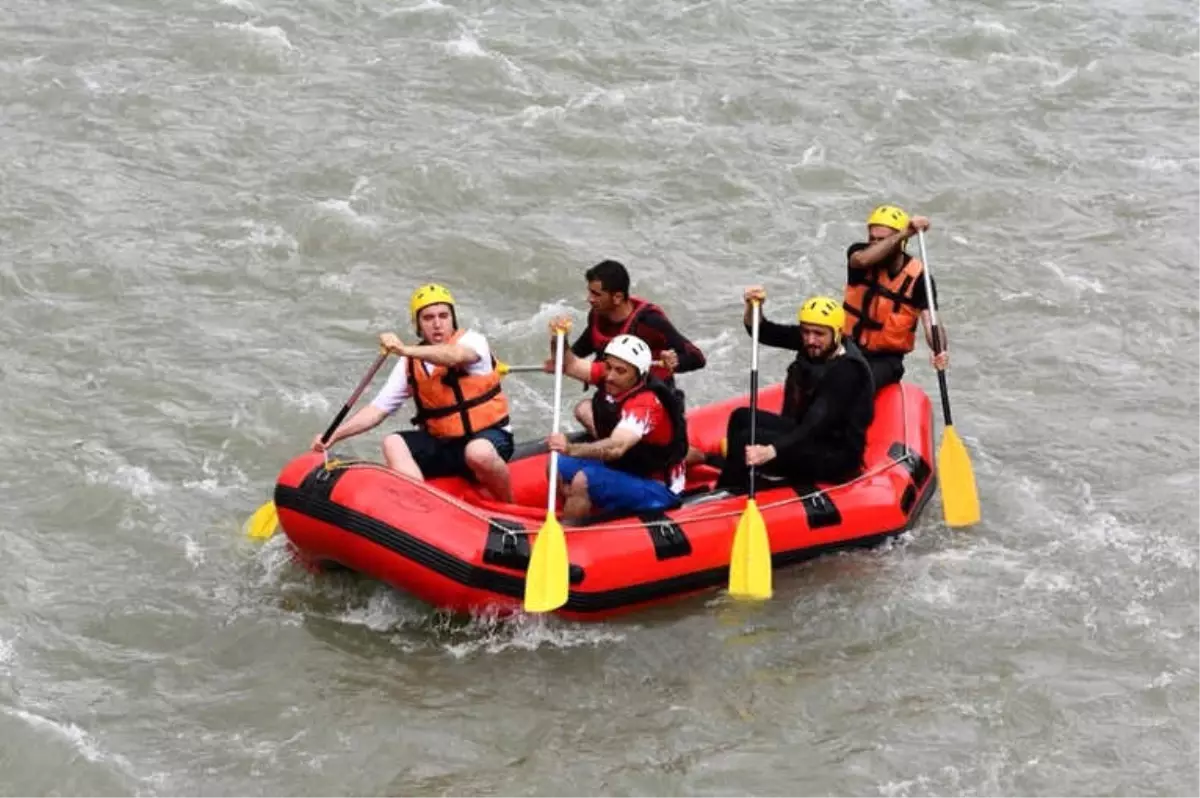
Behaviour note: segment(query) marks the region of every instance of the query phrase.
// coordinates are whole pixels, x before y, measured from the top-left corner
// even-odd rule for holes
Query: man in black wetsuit
[[[798,311],[798,325],[783,325],[760,318],[760,344],[798,352],[788,369],[781,415],[758,410],[756,418],[756,445],[749,446],[750,408],[739,408],[731,414],[727,428],[727,458],[716,487],[738,492],[749,488],[749,465],[756,466],[757,473],[798,483],[834,483],[848,480],[861,472],[867,431],[874,414],[874,389],[870,368],[854,342],[841,338],[845,315],[840,301],[826,297],[812,297]],[[765,301],[765,290],[754,285],[744,291],[746,330],[751,332],[753,303]]]

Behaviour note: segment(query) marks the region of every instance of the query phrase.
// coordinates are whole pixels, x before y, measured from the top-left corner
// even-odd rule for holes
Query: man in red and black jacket
[[[660,307],[642,298],[629,296],[630,280],[626,267],[615,260],[605,260],[592,267],[585,273],[590,309],[585,329],[570,348],[575,357],[598,355],[592,365],[592,385],[602,381],[606,369],[601,355],[610,340],[619,335],[634,335],[649,344],[654,362],[650,374],[677,390],[673,375],[697,371],[706,365],[705,355],[698,347],[678,332]],[[596,435],[590,399],[579,401],[574,410],[575,417],[594,439]],[[546,373],[554,373],[554,359],[549,357],[542,366]],[[679,391],[681,403],[684,395]]]
[[[594,508],[606,513],[637,514],[675,508],[686,483],[686,456],[689,449],[686,417],[678,391],[651,375],[651,354],[647,344],[635,336],[625,334],[614,337],[606,346],[601,359],[606,368],[598,381],[589,365],[569,352],[564,354],[564,374],[599,385],[591,401],[598,439],[592,442],[571,442],[559,432],[546,439],[551,450],[560,452],[558,470],[564,502],[563,517],[574,521],[586,517]],[[552,321],[551,330],[562,327],[565,320]]]

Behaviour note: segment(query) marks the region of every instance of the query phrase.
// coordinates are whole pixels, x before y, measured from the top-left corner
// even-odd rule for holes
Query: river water
[[[776,0],[606,3],[452,0],[5,0],[0,7],[0,447],[8,457],[0,485],[0,792],[7,794],[738,794],[975,795],[1198,794],[1198,477],[1199,43],[1194,3],[1180,1],[877,0],[818,6]],[[584,309],[584,269],[613,256],[708,354],[708,369],[681,382],[696,404],[747,389],[748,340],[739,324],[741,286],[766,283],[768,317],[785,318],[807,294],[839,292],[846,246],[862,237],[866,212],[885,200],[933,217],[928,246],[953,355],[949,379],[956,428],[971,450],[984,516],[972,530],[947,530],[936,499],[913,533],[887,549],[820,560],[778,575],[772,602],[744,608],[715,593],[606,624],[444,618],[389,588],[343,575],[316,578],[290,564],[281,537],[255,546],[239,526],[271,494],[277,470],[327,424],[373,358],[376,332],[403,328],[408,295],[419,281],[442,280],[457,294],[464,316],[512,363],[542,358],[548,317]],[[508,379],[520,438],[547,430],[553,384],[540,374]],[[909,377],[937,396],[924,349],[910,359]],[[764,352],[764,379],[781,379],[787,355]],[[378,458],[378,430],[346,450]]]

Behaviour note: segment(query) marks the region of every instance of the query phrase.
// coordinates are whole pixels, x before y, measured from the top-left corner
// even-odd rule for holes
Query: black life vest
[[[848,339],[843,339],[844,354],[819,362],[810,361],[801,351],[788,367],[784,391],[782,415],[801,423],[807,410],[821,389],[821,385],[829,371],[834,368],[843,368],[848,363],[859,369],[865,378],[864,388],[854,398],[846,423],[834,429],[818,431],[813,441],[833,448],[860,451],[865,450],[866,432],[874,416],[874,387],[870,367],[858,346]]]
[[[670,442],[665,445],[647,443],[644,438],[634,445],[619,459],[608,463],[611,468],[646,478],[660,479],[669,486],[673,469],[685,459],[689,448],[685,410],[680,392],[651,375],[640,386],[630,391],[618,402],[610,401],[604,392],[598,390],[594,395],[591,402],[597,438],[604,439],[611,436],[621,418],[624,405],[632,398],[646,391],[652,391],[664,408],[671,423],[672,435]]]

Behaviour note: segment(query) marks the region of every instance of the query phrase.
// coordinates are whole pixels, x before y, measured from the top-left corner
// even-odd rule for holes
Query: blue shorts
[[[559,472],[565,483],[569,484],[578,472],[583,472],[587,481],[589,499],[596,508],[611,513],[638,513],[670,509],[679,505],[681,499],[661,481],[637,476],[613,469],[601,462],[559,455]]]
[[[451,476],[460,476],[474,481],[474,474],[466,464],[465,451],[467,444],[473,439],[485,439],[493,445],[502,459],[507,462],[514,453],[514,438],[512,434],[497,427],[491,427],[474,433],[470,436],[449,440],[436,438],[421,428],[393,433],[402,436],[412,456],[426,479]]]

